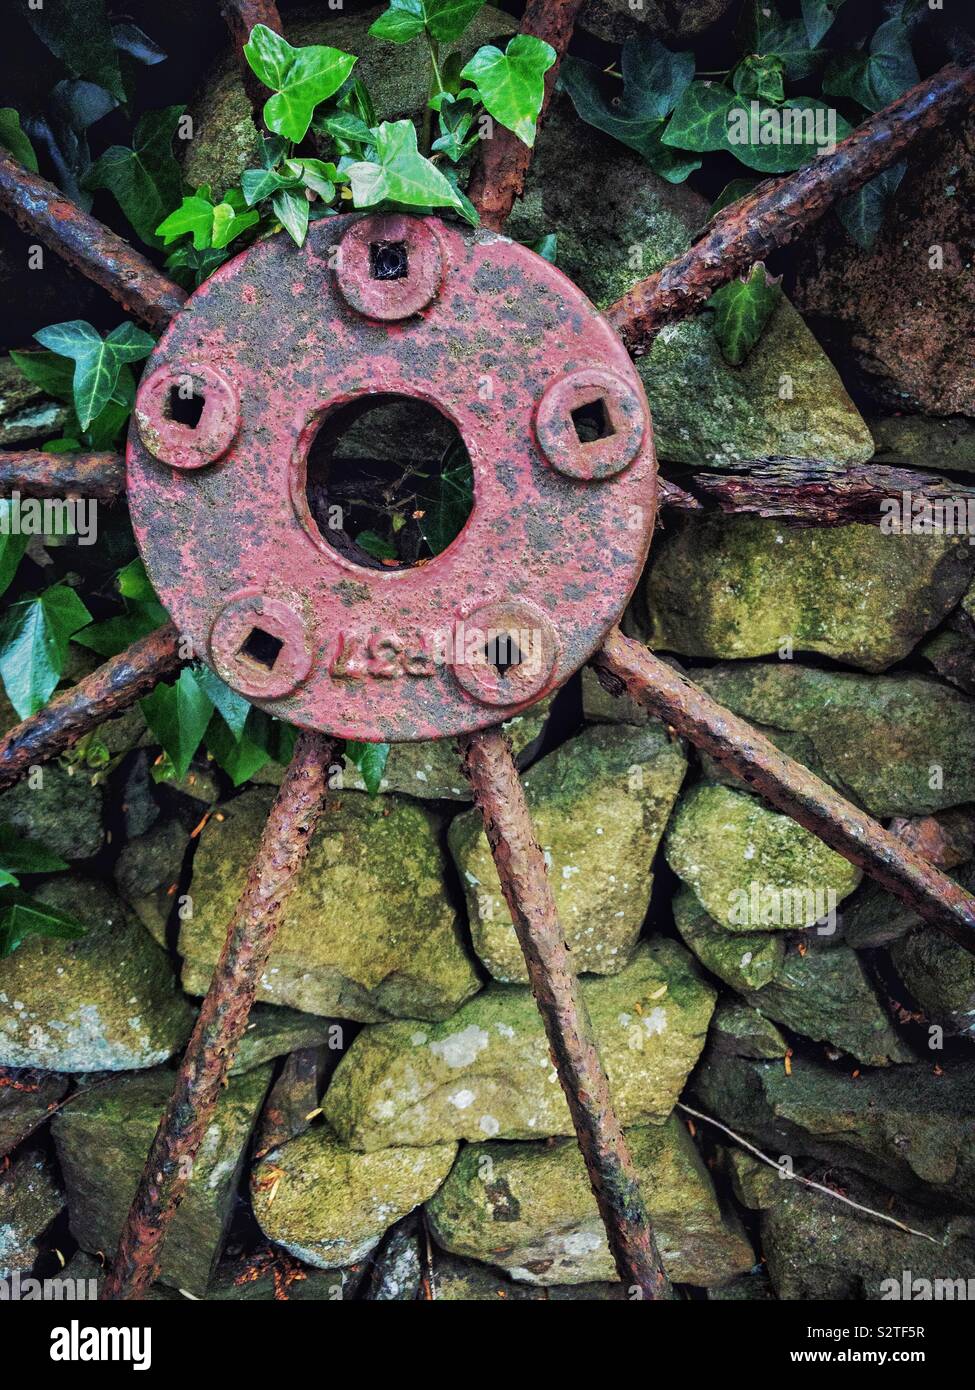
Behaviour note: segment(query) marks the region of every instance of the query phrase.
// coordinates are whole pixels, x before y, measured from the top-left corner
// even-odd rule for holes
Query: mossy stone
[[[434,1238],[448,1251],[496,1264],[516,1280],[543,1285],[613,1280],[616,1271],[582,1157],[574,1139],[552,1145],[537,1143],[482,1143],[465,1146],[446,1183],[427,1206]],[[752,1267],[756,1258],[737,1219],[721,1210],[710,1177],[684,1125],[673,1115],[664,1126],[631,1128],[626,1135],[667,1274],[675,1281],[700,1286],[716,1285]]]
[[[178,992],[170,960],[109,890],[99,883],[66,876],[47,881],[33,892],[39,901],[75,917],[88,928],[85,937],[71,940],[31,936],[0,965],[0,1066],[30,1066],[59,1071],[114,1071],[152,1067],[170,1058],[184,1043],[192,1025],[193,1010]]]
[[[731,999],[721,999],[712,1019],[709,1036],[715,1050],[736,1056],[766,1060],[784,1058],[789,1050],[787,1042],[778,1028],[752,1007]]]
[[[682,884],[672,901],[675,923],[683,941],[705,967],[722,981],[740,992],[760,990],[774,978],[783,963],[785,947],[781,932],[729,932],[709,915],[690,887]]]
[[[267,1155],[253,1170],[251,1185],[252,1202],[257,1221],[267,1237],[310,1265],[328,1269],[353,1264],[372,1252],[390,1226],[432,1196],[450,1171],[458,1146],[452,1142],[420,1147],[387,1147],[374,1152],[354,1151],[336,1140],[326,1127],[318,1126]]]
[[[668,864],[692,890],[711,917],[730,932],[793,930],[811,927],[855,889],[862,872],[789,817],[771,810],[754,796],[714,783],[699,783],[682,797],[668,830],[664,848]]]
[[[323,1103],[326,1119],[341,1140],[353,1147],[372,1150],[399,1144],[432,1144],[452,1139],[531,1138],[573,1133],[570,1115],[553,1066],[540,1016],[528,987],[493,984],[446,1021],[430,1027],[404,1022],[367,1027],[357,1036],[339,1064]],[[688,953],[674,941],[653,938],[639,944],[630,964],[617,975],[582,980],[582,989],[621,1124],[661,1124],[666,1120],[701,1050],[714,1002],[714,991],[700,978]]]
[[[71,1230],[81,1247],[91,1253],[114,1251],[162,1112],[174,1086],[174,1073],[163,1069],[137,1076],[115,1078],[86,1089],[58,1112],[52,1124],[58,1158],[67,1185]],[[251,1133],[270,1080],[270,1066],[231,1079],[218,1098],[216,1109],[203,1137],[183,1199],[175,1215],[162,1250],[159,1277],[164,1283],[203,1298],[234,1208],[236,1192]]]
[[[87,859],[98,853],[104,841],[102,788],[92,781],[91,774],[80,768],[73,773],[55,763],[42,767],[38,785],[32,785],[33,778],[24,779],[0,795],[0,822],[6,822],[26,838],[36,841],[54,853],[69,861]]]
[[[64,1196],[52,1166],[40,1150],[27,1150],[16,1157],[0,1173],[0,1279],[7,1280],[16,1272],[28,1274],[38,1255],[37,1239],[64,1206]]]
[[[814,651],[872,672],[882,671],[908,654],[922,637],[942,620],[965,593],[975,568],[975,551],[962,538],[936,535],[887,535],[871,525],[791,528],[772,518],[708,516],[681,518],[655,542],[645,588],[648,645],[692,657],[737,659],[779,653],[787,643],[789,652]]]
[[[713,697],[749,721],[761,725],[776,740],[797,734],[808,742],[813,768],[877,817],[929,814],[975,800],[975,701],[931,678],[915,675],[868,677],[780,662],[725,665],[689,672]]]
[[[975,1037],[975,956],[934,927],[923,927],[895,941],[891,947],[891,957],[899,975],[930,1021],[945,1026],[950,1032],[968,1037]]]
[[[400,797],[371,798],[359,792],[343,792],[330,800],[311,844],[307,861],[290,898],[257,997],[309,1013],[368,1021],[394,1017],[443,1019],[479,987],[479,980],[461,942],[456,913],[447,894],[438,819],[420,803]],[[180,949],[184,956],[183,987],[200,995],[206,990],[273,798],[270,790],[256,786],[223,806],[221,820],[213,816],[199,839],[191,888],[194,915],[182,923]]]
[[[589,727],[535,764],[522,779],[537,839],[543,850],[560,918],[577,973],[613,974],[625,966],[630,957],[648,909],[653,882],[653,858],[688,765],[683,749],[658,723],[639,728],[605,725]],[[528,972],[502,891],[479,811],[474,810],[452,820],[448,840],[464,886],[475,951],[494,977],[505,982],[528,983]]]

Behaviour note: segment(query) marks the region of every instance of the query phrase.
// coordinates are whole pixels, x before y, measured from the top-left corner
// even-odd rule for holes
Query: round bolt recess
[[[464,690],[485,704],[493,706],[514,706],[530,701],[546,689],[559,652],[559,639],[553,623],[534,606],[524,602],[501,602],[480,606],[458,622],[453,633],[453,674]]]
[[[240,405],[238,392],[233,382],[213,366],[190,360],[182,362],[177,359],[156,369],[142,379],[133,415],[142,441],[149,453],[161,461],[179,469],[197,469],[213,463],[225,454],[236,436],[240,420]]]
[[[588,659],[625,606],[644,567],[656,508],[656,471],[649,414],[639,378],[620,340],[587,298],[555,266],[507,238],[425,217],[346,216],[316,220],[300,250],[284,235],[261,240],[218,269],[177,314],[149,360],[128,442],[128,501],[140,550],[157,592],[183,635],[225,681],[267,711],[297,725],[359,740],[396,742],[450,736],[495,724],[555,690]],[[313,505],[315,474],[308,459],[317,438],[374,396],[408,397],[434,408],[456,428],[471,459],[474,503],[463,529],[441,553],[414,567],[391,568],[334,542]],[[159,467],[159,382],[189,373],[205,388],[213,381],[199,364],[208,353],[239,405],[236,434],[215,467]],[[584,468],[556,443],[571,428]],[[552,465],[553,457],[571,459],[565,472]]]
[[[354,222],[343,236],[338,249],[337,280],[339,291],[353,309],[373,319],[391,321],[407,318],[424,310],[440,291],[443,277],[443,253],[433,219],[424,220],[400,215],[371,215]]]
[[[254,590],[236,596],[217,612],[209,637],[210,660],[218,675],[242,694],[255,699],[277,698],[291,693],[305,680],[312,668],[312,655],[307,646],[304,625],[295,611],[281,600],[269,599]]]
[[[551,465],[566,476],[580,480],[593,481],[612,477],[628,467],[638,455],[647,429],[646,409],[642,391],[613,371],[599,368],[582,368],[568,373],[549,385],[539,404],[535,425],[538,442]]]

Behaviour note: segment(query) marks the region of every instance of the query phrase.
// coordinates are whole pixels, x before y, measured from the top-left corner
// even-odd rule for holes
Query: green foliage
[[[275,93],[264,106],[263,117],[268,128],[294,142],[300,142],[307,134],[316,106],[335,94],[349,76],[356,58],[337,49],[318,45],[296,48],[264,25],[256,25],[244,49],[245,58],[258,79]]]
[[[35,841],[23,838],[12,826],[5,822],[0,824],[0,887],[19,886],[21,875],[56,872],[68,868],[67,863]]]
[[[908,26],[900,15],[894,15],[879,27],[866,50],[837,56],[830,64],[823,79],[823,91],[830,95],[850,98],[871,111],[877,111],[894,100],[918,81],[919,75],[912,53]]]
[[[132,148],[116,145],[104,152],[84,177],[83,184],[89,190],[106,189],[111,192],[139,237],[149,246],[157,247],[163,244],[155,231],[181,196],[181,171],[172,150],[172,141],[184,109],[183,105],[173,107],[147,113],[135,127]]]
[[[61,356],[73,359],[75,363],[72,386],[74,407],[82,429],[87,429],[92,422],[109,404],[118,386],[121,371],[124,364],[144,359],[156,345],[149,334],[127,322],[113,329],[104,339],[90,323],[76,320],[50,326],[33,335],[44,346]]]
[[[25,167],[34,172],[38,172],[38,164],[36,155],[30,140],[22,128],[18,112],[13,107],[0,108],[0,146],[7,150]]]
[[[747,277],[733,280],[712,294],[707,306],[713,313],[713,327],[715,336],[724,357],[733,366],[741,365],[759,339],[781,296],[780,282],[769,277],[763,264],[759,262],[754,265]]]
[[[510,40],[504,52],[491,45],[482,47],[461,71],[461,76],[472,82],[477,89],[489,114],[502,125],[511,130],[528,146],[534,146],[536,124],[544,96],[544,75],[556,60],[556,53],[552,46],[531,35],[518,34]]]
[[[91,621],[91,614],[76,593],[65,584],[58,584],[40,593],[24,596],[10,606],[0,627],[0,672],[8,698],[19,716],[25,718],[35,713],[45,704],[61,678],[71,637]]]
[[[417,498],[424,513],[419,522],[422,536],[432,555],[441,554],[463,529],[473,505],[473,473],[467,449],[457,440],[449,449],[438,474],[421,482],[417,490]]]
[[[116,582],[122,601],[123,611],[118,615],[91,624],[76,634],[73,640],[106,659],[124,650],[133,642],[153,631],[167,621],[167,614],[157,597],[140,559],[136,558],[117,573]]]
[[[880,230],[888,207],[906,171],[906,162],[902,161],[881,173],[854,193],[836,203],[836,213],[843,226],[858,245],[867,250],[871,248]]]
[[[21,534],[13,534],[11,528],[11,519],[14,505],[10,499],[0,499],[0,516],[4,522],[0,533],[0,595],[6,591],[13,579],[22,558],[27,548],[29,536]]]
[[[159,685],[140,702],[148,726],[171,761],[176,779],[180,780],[184,777],[209,725],[215,706],[197,674],[192,668],[185,668],[174,683]]]
[[[8,957],[30,936],[67,939],[77,939],[86,935],[86,929],[71,916],[39,903],[13,889],[5,889],[0,895],[0,959]]]
[[[44,0],[43,6],[26,8],[27,18],[38,37],[75,77],[85,79],[105,89],[120,103],[126,99],[116,44],[107,12],[105,0]]]
[[[207,249],[222,250],[236,237],[259,221],[259,213],[247,210],[244,195],[237,190],[229,190],[218,204],[213,202],[210,187],[203,184],[192,196],[184,196],[179,207],[154,229],[166,247],[184,235],[191,237],[193,248],[198,251]]]
[[[460,36],[483,6],[486,0],[391,0],[390,7],[374,22],[369,31],[371,36],[402,44],[426,31],[437,42],[453,42]]]
[[[374,141],[375,159],[349,162],[346,168],[356,207],[370,207],[387,202],[416,207],[451,207],[467,220],[473,221],[467,201],[448,181],[432,162],[419,153],[416,130],[411,121],[405,119],[395,122],[384,122],[370,132]]]
[[[359,770],[370,797],[378,794],[390,751],[390,745],[386,743],[369,743],[354,741],[347,741],[345,747],[345,755]]]

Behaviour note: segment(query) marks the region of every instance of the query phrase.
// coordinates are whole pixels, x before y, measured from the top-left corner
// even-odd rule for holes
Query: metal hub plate
[[[455,734],[497,723],[558,687],[589,657],[624,607],[646,560],[656,506],[656,470],[649,413],[639,379],[620,340],[581,292],[548,262],[500,235],[460,231],[436,219],[393,215],[327,218],[314,223],[301,251],[282,235],[257,243],[221,269],[190,298],[155,350],[140,385],[127,453],[129,504],[140,549],[157,591],[185,637],[226,682],[263,708],[301,726],[368,741],[407,741]],[[413,396],[434,406],[458,427],[474,466],[474,507],[464,530],[442,554],[414,569],[369,569],[335,550],[312,518],[305,492],[308,451],[326,415],[365,395]],[[577,425],[580,410],[602,422],[594,439]],[[177,407],[191,393],[194,410]]]

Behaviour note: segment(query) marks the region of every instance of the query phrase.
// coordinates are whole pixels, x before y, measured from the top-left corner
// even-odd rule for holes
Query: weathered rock
[[[445,891],[445,865],[437,818],[418,802],[399,797],[370,798],[363,793],[345,792],[329,804],[310,847],[308,859],[290,900],[257,997],[312,1013],[361,1020],[379,1020],[391,1017],[445,1018],[480,985],[460,940],[456,914]],[[180,949],[184,957],[183,986],[197,995],[206,990],[273,797],[268,788],[247,789],[222,809],[223,819],[212,818],[199,839],[192,884],[193,916],[182,923]]]
[[[875,461],[913,468],[929,468],[939,471],[972,471],[975,467],[975,422],[962,417],[943,418],[911,415],[870,417],[869,426],[876,445]]]
[[[949,1210],[975,1209],[975,1065],[956,1060],[935,1077],[931,1062],[851,1075],[848,1070],[829,1067],[804,1058],[794,1058],[790,1075],[779,1062],[749,1059],[710,1047],[695,1075],[694,1092],[706,1110],[777,1157],[784,1154],[858,1172],[918,1202],[938,1205]]]
[[[884,409],[905,410],[938,416],[975,415],[975,346],[971,333],[975,296],[971,264],[970,210],[975,192],[975,168],[972,139],[953,123],[946,123],[926,148],[922,158],[912,159],[872,248],[865,251],[832,224],[821,223],[822,231],[800,244],[795,295],[798,304],[829,351],[847,362],[849,377]]]
[[[587,0],[583,7],[578,23],[581,28],[605,40],[620,42],[633,33],[651,34],[671,43],[687,41],[715,23],[731,8],[732,0],[697,0],[694,4],[679,3],[675,0],[640,0],[639,5],[627,0]]]
[[[762,989],[776,976],[784,958],[785,946],[782,934],[773,932],[729,932],[708,914],[690,887],[682,886],[672,901],[675,924],[686,945],[710,972],[739,992]]]
[[[114,876],[121,896],[159,945],[165,947],[167,943],[167,924],[175,903],[175,890],[179,883],[185,854],[190,841],[188,832],[177,818],[158,821],[143,835],[126,842],[115,865]]]
[[[306,1263],[321,1268],[335,1268],[356,1263],[374,1249],[388,1228],[432,1195],[448,1175],[456,1153],[456,1143],[435,1144],[428,1147],[390,1147],[369,1153],[351,1150],[321,1125],[267,1155],[254,1169],[251,1186],[254,1214],[266,1236]]]
[[[423,1252],[421,1248],[422,1233],[418,1215],[415,1210],[388,1232],[381,1248],[375,1255],[368,1294],[369,1301],[414,1301],[419,1293],[423,1276]]]
[[[100,786],[92,782],[90,774],[80,770],[72,774],[54,762],[44,766],[40,785],[31,786],[29,780],[22,780],[0,795],[0,822],[7,822],[26,837],[37,841],[65,860],[83,860],[97,854],[105,840],[102,819],[103,792]]]
[[[515,1283],[491,1266],[454,1256],[435,1247],[431,1287],[432,1297],[439,1301],[584,1301],[627,1301],[629,1294],[627,1287],[620,1282],[543,1286]]]
[[[45,395],[43,391],[25,377],[9,357],[1,357],[0,362],[0,449],[16,449],[43,442],[60,434],[69,418],[69,410],[65,405]]]
[[[174,1075],[166,1069],[138,1076],[113,1078],[88,1089],[60,1111],[52,1124],[58,1159],[67,1185],[71,1231],[83,1249],[91,1253],[115,1249],[163,1109],[173,1088]],[[270,1079],[269,1066],[232,1079],[220,1096],[162,1251],[159,1279],[200,1298],[204,1295],[230,1219],[248,1142]]]
[[[299,1049],[325,1047],[339,1053],[344,1045],[344,1030],[341,1022],[316,1015],[306,1014],[287,1008],[256,1004],[249,1015],[247,1026],[230,1068],[231,1074],[243,1074],[267,1062]]]
[[[650,713],[625,692],[618,696],[614,696],[604,689],[592,667],[586,665],[581,674],[581,682],[584,718],[590,723],[623,723],[641,725],[651,722],[657,722]]]
[[[53,1072],[15,1069],[0,1072],[0,1160],[17,1147],[47,1116],[51,1107],[59,1101],[68,1089],[68,1078]]]
[[[422,799],[468,802],[473,799],[470,784],[461,772],[459,755],[454,741],[449,738],[408,744],[404,743],[392,745],[380,788],[381,792],[398,792]],[[547,700],[505,722],[503,726],[511,741],[513,753],[520,767],[530,759],[543,733],[551,702]],[[364,790],[365,784],[357,767],[347,759],[343,774],[345,786]]]
[[[914,1053],[901,1041],[856,952],[845,945],[823,944],[822,939],[812,936],[804,953],[797,947],[788,949],[776,977],[758,992],[744,994],[747,1001],[766,1017],[813,1040],[830,1043],[870,1066],[884,1066],[889,1062],[906,1063],[915,1060]]]
[[[975,1278],[975,1244],[969,1219],[931,1219],[900,1202],[892,1204],[886,1192],[859,1179],[844,1181],[844,1192],[855,1201],[905,1222],[916,1230],[929,1231],[934,1240],[908,1234],[888,1224],[861,1214],[844,1204],[795,1182],[784,1181],[773,1171],[746,1155],[735,1155],[739,1186],[749,1205],[761,1211],[761,1243],[777,1298],[787,1300],[869,1300],[914,1297],[960,1298],[955,1280]],[[903,1293],[905,1272],[909,1291],[914,1279],[927,1281],[927,1293],[922,1282],[914,1292]],[[934,1292],[935,1279],[940,1291]]]
[[[744,658],[777,653],[789,642],[789,650],[818,652],[870,671],[882,671],[908,654],[924,634],[940,622],[964,594],[975,568],[975,550],[961,538],[936,535],[884,535],[877,526],[857,525],[822,528],[790,528],[771,518],[707,516],[682,518],[656,542],[645,588],[648,644],[693,657]]]
[[[729,999],[721,999],[713,1017],[709,1032],[709,1039],[715,1051],[735,1056],[765,1060],[785,1057],[789,1045],[777,1028],[754,1008]]]
[[[975,957],[958,944],[933,927],[922,928],[894,942],[891,948],[891,956],[897,971],[914,998],[932,1022],[943,1025],[949,1032],[975,1038]]]
[[[756,930],[802,930],[825,918],[859,884],[861,872],[786,815],[774,812],[754,796],[714,783],[699,783],[683,796],[666,834],[665,851],[668,864],[692,889],[709,915],[730,932],[752,933]]]
[[[666,326],[637,364],[652,408],[656,449],[662,460],[720,467],[734,461],[782,455],[862,462],[873,453],[873,441],[831,364],[791,304],[783,298],[756,348],[740,368],[725,364],[709,324],[703,318]],[[672,185],[653,174],[639,156],[579,121],[565,96],[554,101],[527,180],[525,194],[506,225],[506,234],[530,243],[550,231],[558,235],[557,263],[602,309],[686,248],[707,218],[707,202],[685,185]],[[707,402],[706,409],[688,409],[688,401]]]
[[[379,42],[367,36],[367,30],[384,8],[380,6],[360,14],[322,11],[319,7],[285,16],[285,35],[295,45],[326,44],[358,56],[355,75],[367,85],[381,119],[391,121],[420,112],[430,90],[427,57],[419,45]],[[195,130],[184,157],[184,176],[193,186],[206,182],[220,192],[239,182],[242,171],[257,164],[259,143],[249,102],[243,88],[238,61],[229,53],[217,67],[201,100],[191,109]],[[518,29],[517,21],[489,4],[474,18],[459,43],[441,45],[441,62],[454,52],[463,53],[465,60],[484,44]]]
[[[529,988],[493,984],[446,1021],[431,1027],[402,1022],[366,1028],[357,1036],[336,1071],[324,1101],[325,1118],[343,1142],[369,1151],[396,1144],[431,1144],[450,1139],[531,1138],[573,1133],[568,1109],[551,1062],[541,1020]],[[690,956],[671,940],[655,939],[640,943],[629,966],[615,976],[584,980],[582,987],[620,1121],[629,1125],[665,1122],[701,1050],[715,995],[697,974]]]
[[[169,959],[102,883],[65,876],[45,883],[33,893],[39,901],[75,916],[88,929],[85,937],[69,940],[32,936],[0,964],[0,1066],[25,1066],[62,1071],[113,1071],[151,1067],[169,1058],[184,1043],[192,1023],[192,1009],[178,993]]]
[[[706,1294],[709,1301],[775,1301],[775,1295],[769,1279],[765,1274],[753,1272],[734,1279],[722,1287],[709,1289]]]
[[[653,858],[688,765],[683,749],[658,723],[640,728],[605,725],[589,727],[537,763],[522,779],[537,838],[544,852],[560,918],[577,973],[616,974],[630,959],[650,902]],[[479,810],[473,810],[452,820],[448,840],[464,886],[475,951],[496,980],[528,983],[527,969],[501,888]]]
[[[465,1146],[447,1181],[427,1207],[434,1237],[446,1250],[496,1264],[518,1281],[544,1285],[613,1280],[615,1268],[581,1154],[574,1139],[553,1145],[482,1143]],[[627,1137],[667,1273],[674,1281],[702,1286],[718,1284],[754,1265],[755,1256],[738,1221],[721,1210],[709,1175],[684,1125],[673,1115],[664,1126],[629,1129]]]
[[[37,1239],[60,1211],[64,1203],[64,1197],[51,1166],[40,1151],[27,1151],[14,1159],[8,1167],[0,1171],[0,1279],[8,1279],[17,1271],[24,1274],[30,1271],[38,1254]]]
[[[690,671],[690,675],[721,703],[770,734],[777,743],[799,737],[810,751],[793,753],[876,816],[923,815],[975,800],[975,702],[932,679],[911,675],[870,678],[783,663],[744,663]]]
[[[206,1301],[308,1301],[337,1303],[355,1297],[367,1271],[365,1263],[341,1269],[318,1270],[300,1263],[280,1248],[268,1247],[256,1255],[221,1261],[208,1287]]]

